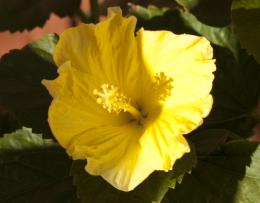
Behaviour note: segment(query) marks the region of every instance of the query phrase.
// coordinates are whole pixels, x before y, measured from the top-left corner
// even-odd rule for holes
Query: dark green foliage
[[[184,8],[188,10],[198,18],[198,20],[205,24],[217,27],[223,27],[229,24],[230,22],[231,4],[232,0],[176,0],[178,3],[184,6]]]
[[[14,118],[8,121],[8,118],[3,118],[2,129],[1,128],[2,133],[15,129],[10,129],[10,126],[14,128],[23,126],[32,127],[36,132],[40,132],[46,135],[50,135],[50,132],[47,121],[47,114],[49,105],[51,101],[51,98],[45,88],[41,83],[41,79],[52,79],[56,77],[57,68],[53,63],[51,58],[52,50],[57,41],[57,37],[54,35],[49,35],[38,41],[30,44],[21,50],[13,50],[9,53],[3,56],[0,61],[0,105],[5,109],[7,115],[13,115]]]
[[[141,28],[142,27],[146,30],[167,30],[172,31],[176,34],[189,33],[196,33],[195,31],[191,29],[187,26],[185,26],[181,17],[181,13],[183,13],[177,8],[167,9],[167,7],[165,7],[160,9],[158,8],[160,12],[152,12],[151,9],[139,9],[131,10],[135,15],[138,19],[137,24],[137,30]],[[147,14],[148,13],[149,13],[148,18],[143,13]],[[135,4],[135,8],[139,8]],[[150,16],[154,16],[151,19]],[[153,11],[155,10],[157,9],[153,9]]]
[[[210,154],[215,151],[219,150],[221,146],[231,139],[231,140],[236,139],[240,139],[240,137],[233,133],[227,130],[223,129],[206,129],[208,130],[204,130],[197,132],[195,132],[189,137],[192,142],[194,143],[196,150],[198,156],[206,156]]]
[[[239,63],[234,57],[230,51],[219,47],[214,47],[217,69],[215,76],[215,81],[214,79],[212,94],[213,92],[214,102],[212,112],[206,120],[206,124],[219,128],[223,127],[235,132],[244,137],[252,136],[252,129],[256,122],[253,115],[254,112],[257,107],[260,91],[260,66],[253,58],[249,56],[243,51],[239,51]]]
[[[175,189],[169,191],[166,198],[171,203],[216,203],[257,203],[260,197],[259,189],[260,187],[259,176],[260,162],[260,149],[258,144],[245,141],[236,141],[227,144],[222,147],[221,150],[199,159],[197,166],[190,175],[185,175],[182,184],[178,185]]]
[[[45,22],[49,17],[51,13],[54,13],[61,17],[75,14],[78,10],[81,2],[81,0],[22,0],[0,0],[0,31],[9,30],[13,32],[17,31],[21,31],[26,29],[30,30],[37,26],[43,26]]]
[[[232,31],[230,26],[221,27],[221,28],[210,26],[207,25],[202,23],[193,15],[190,12],[186,11],[181,13],[181,17],[185,25],[195,31],[200,35],[205,37],[211,42],[216,45],[227,48],[237,57],[237,52],[238,44],[233,32]]]
[[[232,6],[232,19],[233,23],[234,31],[240,41],[242,47],[246,49],[248,53],[253,55],[257,62],[260,63],[260,52],[259,48],[260,44],[260,23],[259,25],[260,19],[260,1],[256,0],[249,1],[241,0],[234,0]]]
[[[0,138],[0,202],[4,203],[8,202],[13,203],[43,202],[54,203],[58,202],[62,203],[67,202],[71,202],[72,199],[76,199],[69,175],[69,170],[71,163],[63,149],[60,148],[56,143],[49,139],[42,139],[42,135],[32,133],[31,129],[24,128],[13,133],[7,134],[2,138]]]

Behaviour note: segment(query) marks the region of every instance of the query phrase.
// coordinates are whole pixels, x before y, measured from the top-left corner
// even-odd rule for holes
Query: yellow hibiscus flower
[[[87,159],[87,164],[85,168],[88,173],[101,176],[119,190],[130,191],[138,185],[155,170],[171,170],[176,160],[190,151],[189,145],[183,136],[201,125],[204,117],[208,115],[213,101],[210,92],[214,75],[215,65],[212,59],[212,49],[209,42],[205,38],[186,34],[176,35],[168,31],[146,31],[142,29],[135,33],[136,18],[132,16],[127,18],[122,17],[120,8],[109,8],[107,19],[95,25],[91,24],[83,24],[77,27],[68,29],[62,33],[54,52],[54,60],[58,67],[59,76],[54,80],[42,80],[53,98],[49,110],[48,119],[52,132],[59,142],[73,159]]]

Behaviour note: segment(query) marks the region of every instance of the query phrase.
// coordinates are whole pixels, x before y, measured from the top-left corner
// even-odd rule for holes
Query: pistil
[[[96,89],[92,93],[96,96],[96,100],[98,104],[102,105],[102,107],[111,113],[120,113],[121,111],[126,112],[128,112],[135,120],[139,120],[143,117],[142,116],[141,112],[134,107],[131,103],[131,100],[127,96],[122,93],[119,92],[118,88],[112,85],[107,84],[103,84],[100,91]]]
[[[129,104],[124,110],[126,112],[130,113],[132,117],[136,120],[140,120],[142,117],[141,113],[136,108]]]

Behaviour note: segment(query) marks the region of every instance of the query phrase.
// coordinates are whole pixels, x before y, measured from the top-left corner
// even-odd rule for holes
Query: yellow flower
[[[110,8],[108,18],[96,25],[90,24],[83,24],[77,27],[69,29],[62,33],[54,53],[54,59],[58,67],[59,76],[55,80],[49,81],[43,81],[53,98],[49,111],[48,120],[53,133],[59,142],[73,159],[87,159],[86,171],[93,175],[100,175],[116,188],[125,191],[131,191],[155,170],[171,170],[176,160],[191,150],[183,135],[190,132],[202,124],[204,117],[208,115],[213,101],[210,92],[214,75],[215,65],[212,59],[212,49],[209,42],[205,38],[186,34],[176,35],[168,31],[146,31],[142,29],[135,34],[136,17],[123,18],[119,8]]]

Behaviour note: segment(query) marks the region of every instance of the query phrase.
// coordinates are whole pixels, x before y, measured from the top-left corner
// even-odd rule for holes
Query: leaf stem
[[[99,22],[99,7],[98,0],[90,0],[91,18],[90,16],[92,22],[95,23]]]
[[[80,20],[84,23],[90,23],[91,21],[90,17],[87,15],[85,13],[82,9],[79,9],[76,14],[77,18],[78,16]]]

